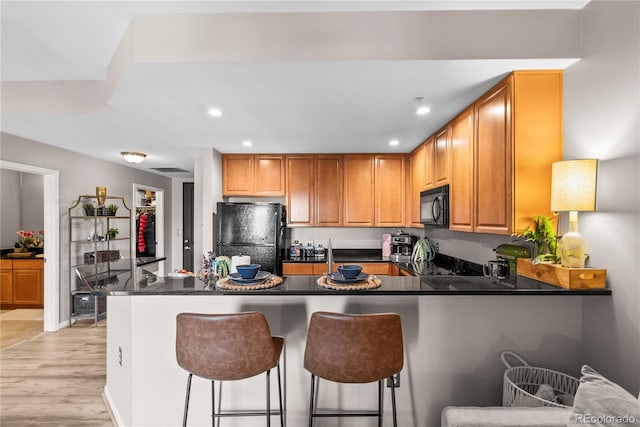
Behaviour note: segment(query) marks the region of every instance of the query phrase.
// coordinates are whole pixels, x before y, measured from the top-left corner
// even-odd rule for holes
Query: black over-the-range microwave
[[[449,226],[449,184],[436,188],[424,191],[420,193],[420,221],[422,224],[436,226]]]

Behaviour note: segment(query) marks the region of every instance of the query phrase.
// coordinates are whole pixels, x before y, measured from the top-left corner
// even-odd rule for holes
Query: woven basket
[[[565,405],[558,401],[546,400],[535,395],[542,384],[547,384],[552,387],[556,396],[566,395],[567,396],[575,396],[580,381],[576,378],[554,370],[531,366],[519,355],[510,351],[502,351],[501,358],[507,368],[504,374],[503,387],[503,406],[510,407],[516,406],[533,407],[547,406],[551,407],[570,408],[570,406]],[[518,359],[522,364],[522,366],[511,366],[505,358],[508,356]]]

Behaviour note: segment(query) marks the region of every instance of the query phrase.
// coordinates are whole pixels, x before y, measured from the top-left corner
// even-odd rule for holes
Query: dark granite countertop
[[[126,295],[278,295],[318,295],[423,295],[427,296],[442,295],[523,295],[611,295],[610,289],[570,290],[556,287],[521,277],[517,285],[496,282],[483,276],[443,276],[427,277],[405,276],[381,276],[382,283],[379,288],[368,290],[333,290],[324,288],[317,285],[315,276],[286,276],[282,284],[273,288],[262,290],[243,290],[237,291],[213,289],[197,279],[190,277],[182,279],[160,278],[150,275],[144,275],[133,281],[126,281],[125,285],[111,284],[98,291],[111,296]]]

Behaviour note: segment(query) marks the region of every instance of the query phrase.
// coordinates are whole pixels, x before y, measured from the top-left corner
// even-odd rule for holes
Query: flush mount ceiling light
[[[423,98],[421,97],[417,97],[413,99],[416,103],[416,107],[415,112],[418,115],[425,115],[429,113],[431,109],[427,106],[423,104]]]
[[[124,160],[130,163],[139,163],[143,161],[146,157],[147,155],[143,153],[139,152],[134,152],[126,151],[119,153],[123,156]]]
[[[242,142],[242,145],[246,147],[250,147],[254,144],[251,141],[247,140],[246,140]]]
[[[395,146],[399,145],[399,141],[396,139],[392,139],[394,140],[389,141],[389,145],[391,146]]]
[[[214,117],[221,117],[223,114],[221,110],[217,108],[211,108],[208,110],[208,114]]]
[[[421,106],[416,109],[416,114],[419,115],[425,115],[429,113],[430,112],[430,108],[426,106]]]

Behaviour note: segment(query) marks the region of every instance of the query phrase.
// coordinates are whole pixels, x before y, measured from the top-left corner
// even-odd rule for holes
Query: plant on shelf
[[[559,259],[557,255],[557,239],[554,226],[551,220],[547,216],[539,215],[534,217],[531,225],[522,230],[518,230],[513,236],[517,238],[522,238],[534,244],[534,257],[532,261],[533,264],[544,262],[558,263]]]
[[[109,228],[107,232],[107,235],[110,240],[115,239],[117,234],[119,233],[119,232],[118,228]]]
[[[118,209],[118,206],[113,204],[111,204],[106,207],[106,211],[108,216],[115,216]]]
[[[91,203],[84,203],[83,206],[84,211],[86,216],[94,216],[95,214],[95,205]]]

